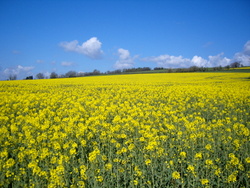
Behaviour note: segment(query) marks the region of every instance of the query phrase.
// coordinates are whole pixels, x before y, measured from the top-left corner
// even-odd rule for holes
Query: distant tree
[[[61,74],[56,77],[58,78],[65,78],[67,76],[65,74]]]
[[[161,67],[155,67],[154,70],[163,70],[165,68]]]
[[[51,79],[58,78],[58,74],[54,72],[53,71],[50,75],[50,77]]]
[[[232,68],[236,68],[244,66],[239,62],[233,62],[235,63],[231,63],[230,66]]]
[[[9,80],[16,80],[17,79],[17,75],[16,74],[12,74],[10,75],[9,76]]]
[[[167,73],[172,73],[173,71],[170,67],[168,70],[167,68]]]
[[[85,74],[84,72],[78,72],[77,75],[78,77],[82,77],[86,75]]]
[[[100,73],[100,71],[96,69],[92,72],[94,76],[95,75],[99,75]]]
[[[32,80],[33,78],[33,76],[28,76],[27,75],[26,80]]]
[[[66,73],[65,76],[66,77],[76,77],[77,76],[77,72],[75,71],[70,71]]]
[[[149,67],[143,67],[142,69],[141,67],[142,71],[150,71],[152,69]]]
[[[195,72],[199,70],[199,67],[195,66],[190,66],[192,67],[189,67],[187,71],[191,72]]]
[[[177,67],[176,72],[182,73],[183,72],[187,72],[187,69],[185,68],[178,68]]]
[[[37,79],[44,79],[45,77],[43,73],[38,73],[36,76]]]

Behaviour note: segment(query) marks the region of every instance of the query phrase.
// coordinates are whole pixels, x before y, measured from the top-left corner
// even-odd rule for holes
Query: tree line
[[[174,73],[193,72],[201,72],[216,71],[229,70],[230,68],[234,68],[243,67],[243,65],[239,62],[235,62],[223,67],[221,66],[209,68],[208,67],[204,67],[192,66],[188,68],[170,68],[156,67],[152,69],[149,67],[128,68],[126,69],[119,69],[112,71],[108,71],[103,73],[96,69],[91,72],[85,72],[68,71],[67,73],[63,74],[57,74],[56,72],[52,72],[49,76],[46,77],[43,73],[38,73],[35,77],[38,79],[46,79],[51,78],[49,79],[62,78],[66,78],[81,77],[85,76],[104,75],[123,74],[127,74],[134,73],[150,71],[154,72],[169,73],[176,72]],[[16,80],[18,76],[14,75],[10,75],[8,80]],[[24,79],[28,80],[33,79],[33,76],[29,76]]]

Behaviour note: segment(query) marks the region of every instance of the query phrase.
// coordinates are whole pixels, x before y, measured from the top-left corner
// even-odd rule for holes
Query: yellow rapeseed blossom
[[[175,170],[172,174],[172,178],[175,179],[180,179],[180,173],[176,171]]]
[[[187,155],[186,152],[180,152],[180,156],[183,158],[186,158]]]
[[[151,164],[151,160],[150,159],[146,159],[145,162],[146,165],[150,165]]]
[[[238,171],[236,171],[234,172],[228,176],[227,181],[228,183],[235,182],[236,182],[236,178],[237,178]]]
[[[244,187],[250,176],[250,159],[247,150],[250,146],[249,112],[250,100],[250,94],[249,73],[214,73],[178,73],[115,75],[110,76],[106,75],[87,77],[55,79],[4,81],[0,83],[0,187],[73,187],[155,187],[159,186],[174,187]]]
[[[196,160],[201,159],[202,159],[202,153],[198,152],[200,153],[196,153],[195,155],[195,159],[198,159]]]
[[[105,164],[106,171],[107,170],[111,170],[112,168],[112,164],[110,163],[109,163]]]
[[[209,181],[208,179],[202,179],[200,180],[202,185],[208,185]]]
[[[246,163],[250,163],[250,157],[248,157],[245,159]]]

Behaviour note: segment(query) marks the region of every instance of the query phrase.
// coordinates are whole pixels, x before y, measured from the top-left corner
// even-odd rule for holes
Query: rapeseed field
[[[147,74],[91,77],[40,80],[0,81],[0,187],[118,187],[246,187],[250,187],[250,73],[170,73],[168,74]]]

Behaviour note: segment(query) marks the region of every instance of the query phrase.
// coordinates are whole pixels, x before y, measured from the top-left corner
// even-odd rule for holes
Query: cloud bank
[[[244,46],[243,51],[241,52],[236,53],[232,59],[230,59],[226,57],[224,57],[224,53],[221,53],[214,56],[210,56],[206,59],[196,55],[191,58],[192,59],[181,57],[183,56],[172,56],[167,54],[163,55],[148,57],[142,58],[141,61],[149,62],[153,62],[157,64],[157,66],[163,67],[166,68],[178,68],[182,67],[184,68],[192,66],[205,67],[225,66],[229,65],[234,62],[239,62],[243,65],[246,66],[250,66],[250,41],[248,41]]]
[[[117,69],[124,69],[133,67],[134,63],[134,57],[133,59],[130,55],[130,52],[128,50],[121,48],[119,48],[118,51],[119,58],[116,62],[114,66]]]
[[[103,51],[102,52],[101,47],[102,43],[95,37],[93,37],[88,40],[80,45],[79,46],[79,42],[76,40],[69,42],[62,42],[58,45],[61,47],[66,51],[69,51],[79,53],[84,55],[92,59],[99,59],[102,57]]]

